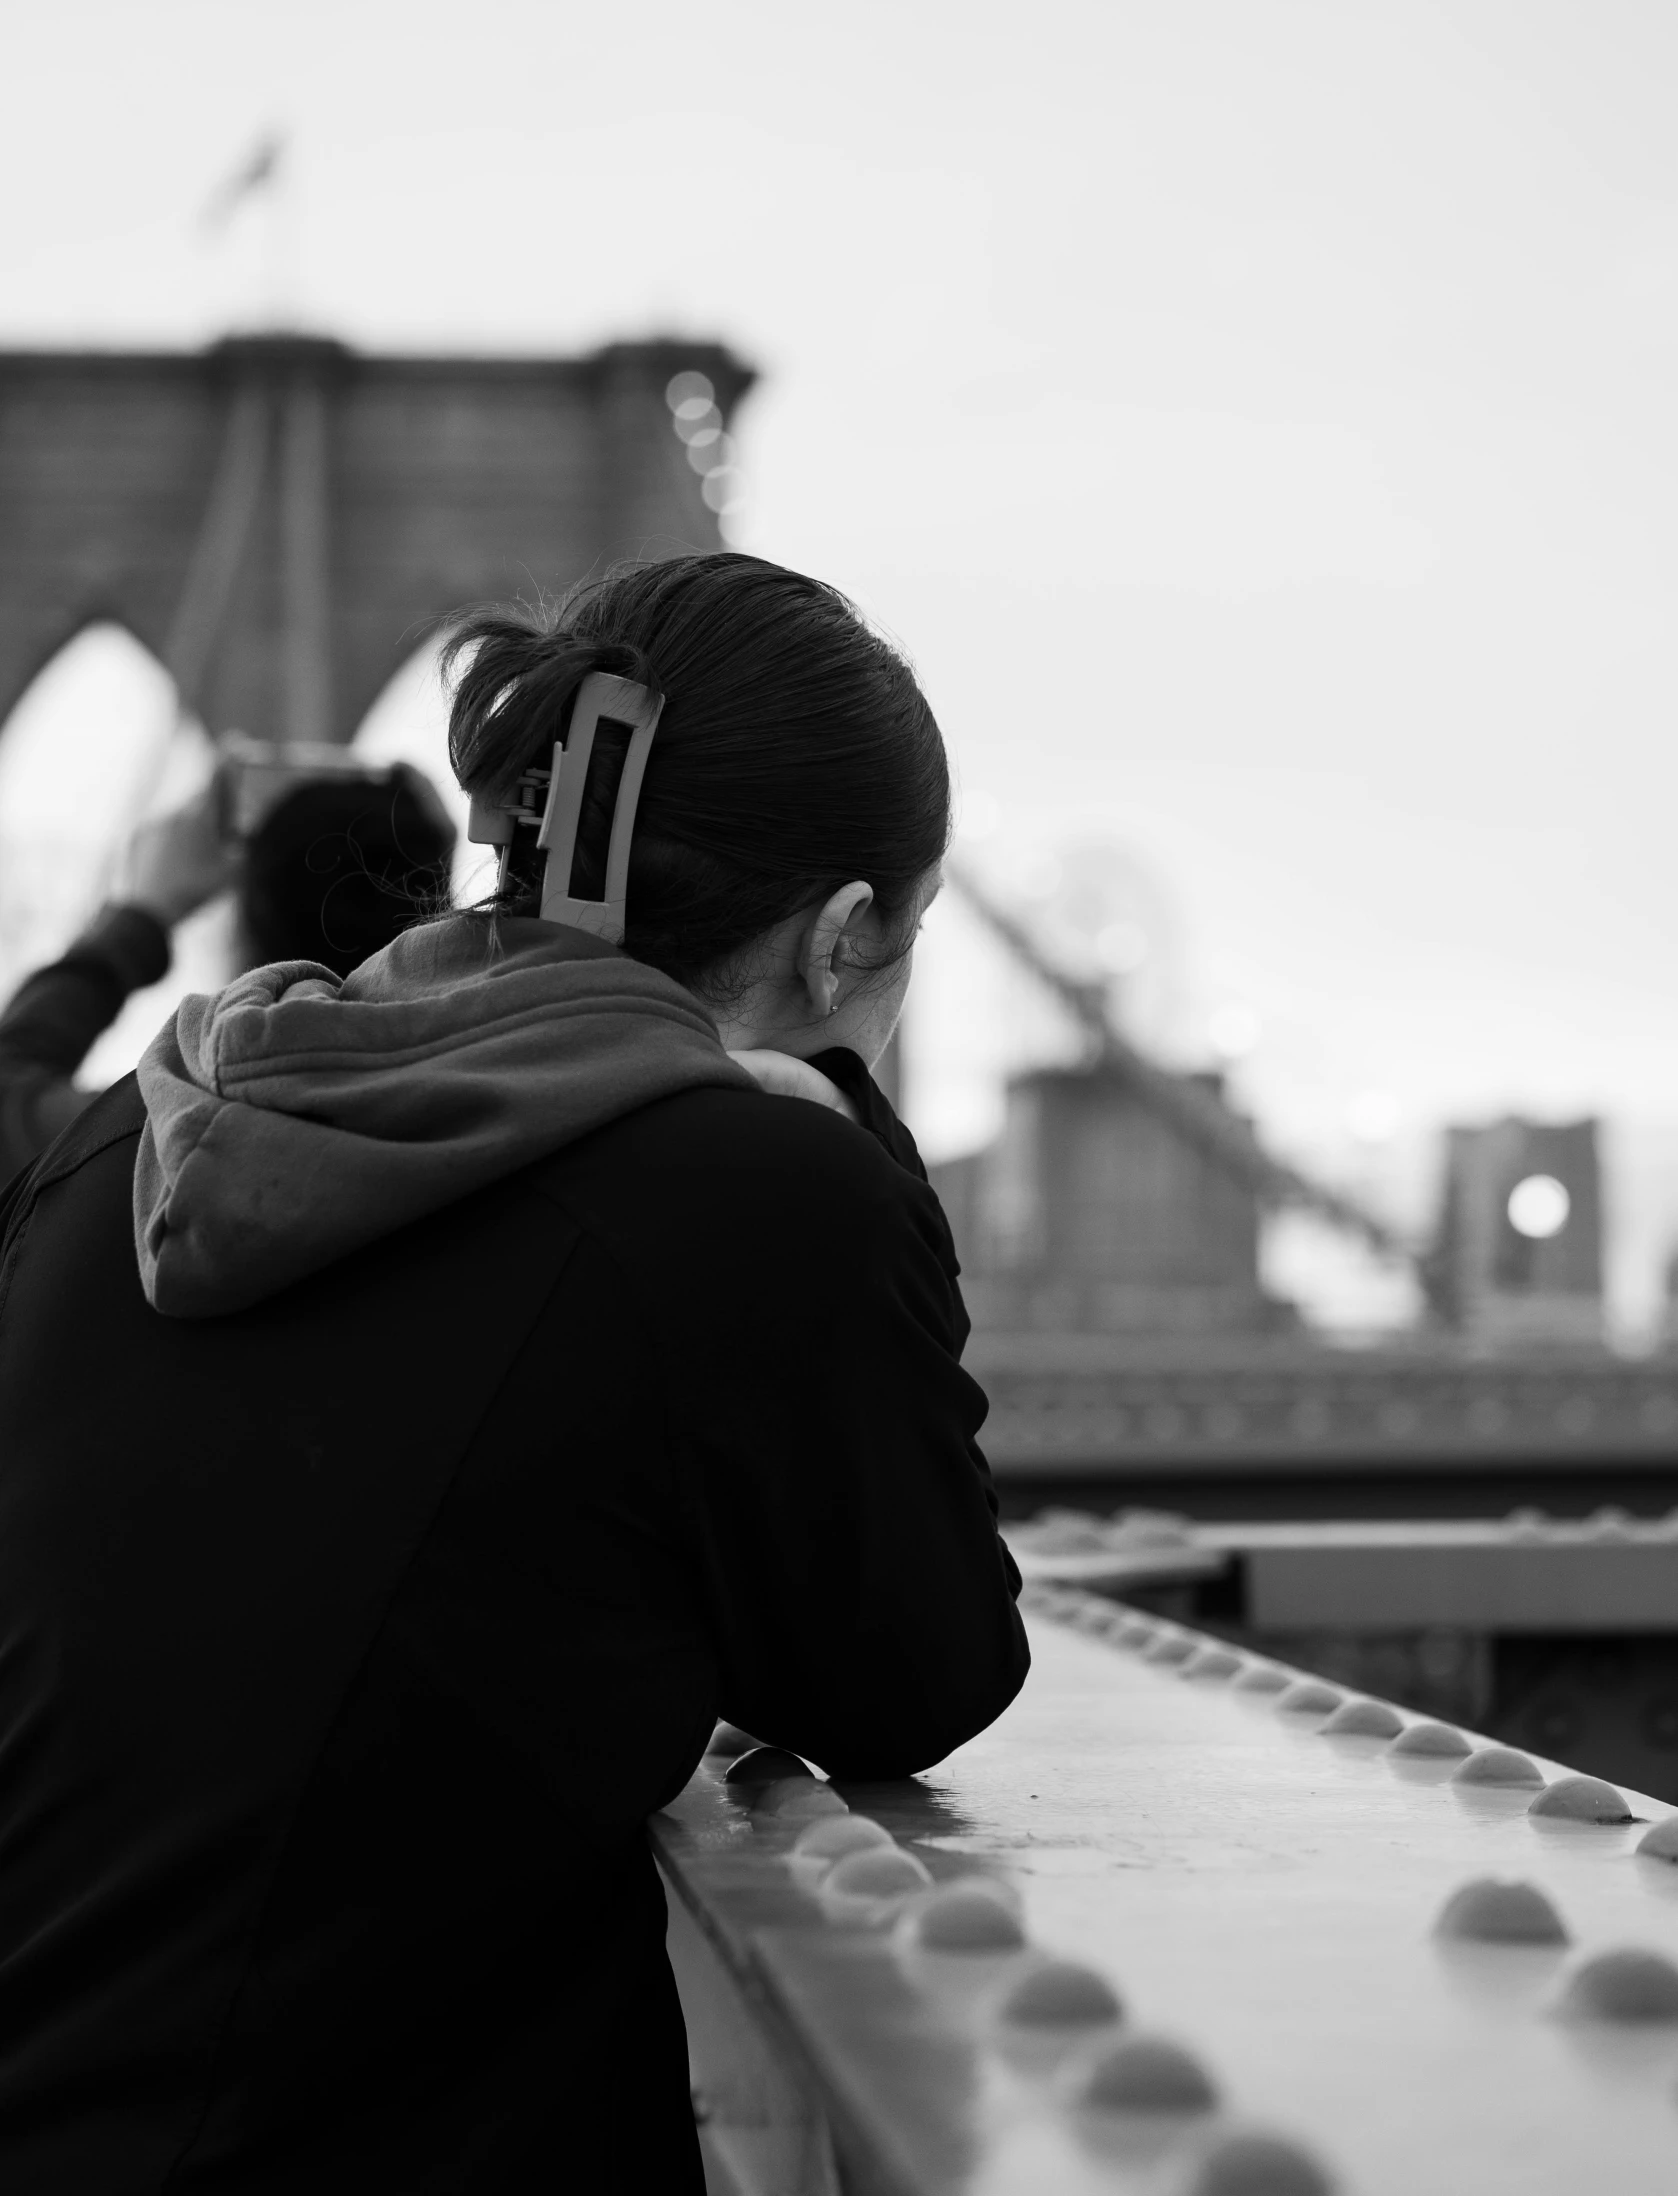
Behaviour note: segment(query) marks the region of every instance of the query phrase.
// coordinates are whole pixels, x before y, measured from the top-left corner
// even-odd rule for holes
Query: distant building
[[[1473,1343],[1490,1349],[1600,1344],[1603,1332],[1602,1257],[1603,1220],[1597,1121],[1542,1125],[1511,1117],[1482,1128],[1455,1127],[1448,1131],[1445,1178],[1438,1231],[1425,1276],[1435,1317]]]
[[[1206,1337],[1291,1331],[1297,1322],[1291,1307],[1265,1294],[1258,1276],[1259,1206],[1256,1191],[1123,1073],[1098,1067],[1031,1073],[1010,1085],[1003,1134],[980,1154],[930,1170],[957,1237],[966,1296],[976,1327],[994,1332]],[[1183,1077],[1182,1082],[1221,1097],[1217,1077]]]

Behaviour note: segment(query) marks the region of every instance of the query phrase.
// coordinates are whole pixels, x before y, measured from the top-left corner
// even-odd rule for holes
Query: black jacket
[[[947,1228],[906,1139],[851,1056],[829,1054],[874,1133],[805,1102],[713,1089],[662,1100],[243,1314],[194,1323],[151,1313],[137,1282],[128,1200],[141,1107],[131,1078],[97,1101],[10,1194],[0,1280],[0,2187],[10,2196],[213,2190],[388,2196],[543,2189],[699,2189],[683,2048],[644,1822],[690,1775],[719,1713],[839,1774],[907,1775],[992,1721],[1022,1683],[1027,1657],[977,1434],[985,1400],[956,1362],[965,1331]]]

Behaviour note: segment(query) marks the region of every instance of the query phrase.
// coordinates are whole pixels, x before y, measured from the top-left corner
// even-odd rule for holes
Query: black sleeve
[[[72,1079],[95,1040],[115,1019],[130,993],[162,978],[171,962],[166,928],[141,907],[121,906],[106,909],[60,959],[27,978],[0,1016],[0,1182],[7,1181],[36,1158],[89,1102],[89,1094],[74,1089]]]
[[[747,1292],[735,1352],[706,1381],[710,1401],[696,1413],[699,1530],[722,1666],[721,1713],[763,1739],[805,1755],[836,1776],[895,1778],[926,1768],[993,1721],[1022,1685],[1030,1660],[1017,1610],[1018,1573],[996,1530],[996,1499],[976,1437],[988,1404],[958,1361],[965,1326],[949,1265],[943,1217],[930,1190],[870,1161],[850,1181],[799,1201],[797,1252],[784,1273]]]
[[[970,1334],[970,1323],[959,1287],[960,1268],[952,1230],[935,1193],[931,1192],[926,1170],[911,1132],[903,1124],[859,1056],[845,1048],[835,1046],[813,1057],[810,1063],[837,1085],[854,1107],[860,1124],[896,1163],[922,1184],[926,1184],[935,1220],[936,1249],[947,1278],[953,1309],[956,1353],[959,1358]]]

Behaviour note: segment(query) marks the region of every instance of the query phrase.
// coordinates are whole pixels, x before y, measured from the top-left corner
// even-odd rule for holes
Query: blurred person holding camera
[[[297,760],[297,751],[245,742],[224,756],[206,789],[174,812],[140,824],[121,851],[110,900],[61,958],[28,977],[0,1015],[0,1187],[39,1156],[96,1095],[73,1082],[88,1052],[134,992],[161,981],[171,963],[171,934],[180,922],[223,891],[235,890],[237,954],[242,965],[312,960],[342,976],[445,899],[455,829],[431,782],[409,765],[370,769],[348,757],[321,758],[333,768]]]
[[[11,2196],[153,2190],[367,2196],[518,2196],[542,2188],[702,2196],[704,2181],[648,1817],[682,1792],[721,1717],[846,1779],[899,1779],[931,1766],[994,1719],[1023,1683],[1029,1657],[979,1434],[987,1401],[959,1361],[967,1332],[950,1232],[910,1139],[870,1077],[895,1025],[950,830],[950,779],[940,731],[910,669],[831,588],[755,558],[725,552],[625,568],[550,610],[475,614],[456,633],[450,755],[500,879],[489,902],[410,929],[341,981],[304,966],[265,967],[179,1009],[132,1076],[95,1102],[0,1208],[0,2186]]]

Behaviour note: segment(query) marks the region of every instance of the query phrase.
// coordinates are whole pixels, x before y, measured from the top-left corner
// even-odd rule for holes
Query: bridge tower
[[[1450,1129],[1439,1235],[1426,1267],[1430,1295],[1439,1314],[1472,1343],[1492,1347],[1600,1346],[1603,1326],[1603,1216],[1597,1121],[1542,1124],[1511,1117],[1488,1125]]]
[[[320,337],[265,335],[229,339],[199,353],[0,352],[0,723],[40,668],[85,625],[114,619],[164,661],[182,702],[215,733],[236,727],[256,737],[347,741],[390,675],[436,619],[473,600],[558,588],[616,558],[716,547],[719,529],[664,397],[676,373],[703,375],[725,422],[753,375],[722,346],[676,341],[615,344],[582,358],[373,357]]]

